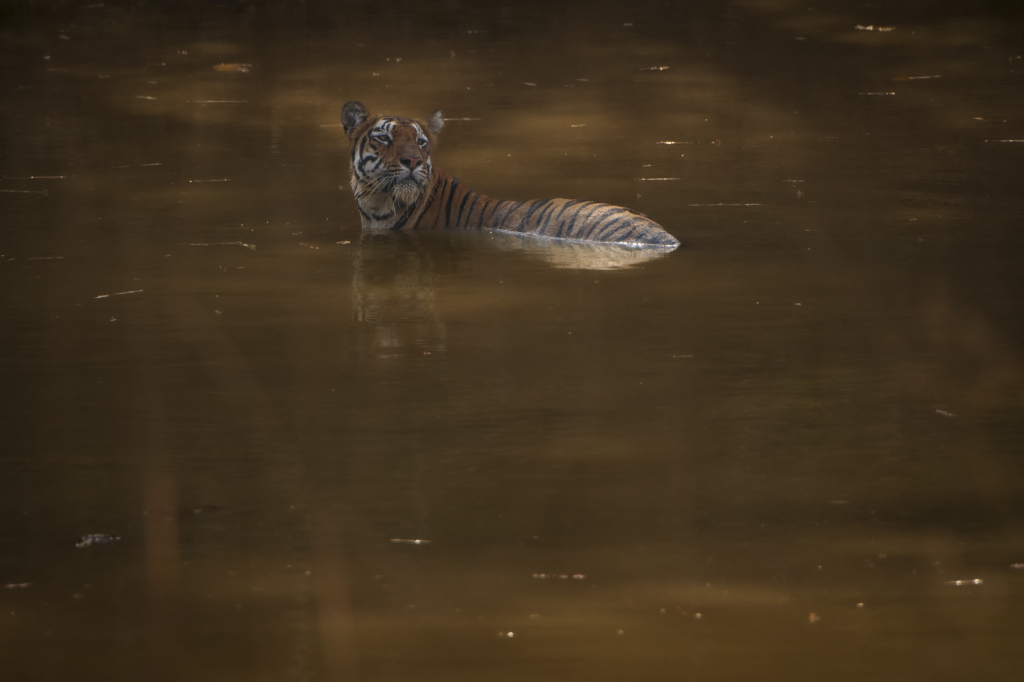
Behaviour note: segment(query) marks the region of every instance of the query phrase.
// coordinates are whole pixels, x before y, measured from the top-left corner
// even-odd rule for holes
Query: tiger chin
[[[680,242],[659,225],[642,214],[620,207],[596,202],[556,199],[513,201],[495,199],[464,187],[458,180],[432,164],[431,153],[443,124],[442,110],[438,109],[422,119],[371,114],[361,102],[349,101],[342,108],[341,121],[351,144],[351,187],[359,209],[363,228],[371,230],[442,229],[467,230],[493,230],[547,238],[668,250],[678,247]]]

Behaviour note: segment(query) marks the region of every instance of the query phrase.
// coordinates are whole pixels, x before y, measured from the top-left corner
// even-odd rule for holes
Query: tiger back
[[[463,186],[459,180],[433,165],[431,153],[444,121],[440,108],[423,119],[373,115],[360,102],[348,102],[343,107],[341,120],[351,144],[351,187],[359,209],[363,228],[374,230],[430,229],[480,230],[488,229],[541,237],[670,250],[678,247],[679,241],[646,216],[628,209],[598,202],[557,199],[514,201],[494,199]]]

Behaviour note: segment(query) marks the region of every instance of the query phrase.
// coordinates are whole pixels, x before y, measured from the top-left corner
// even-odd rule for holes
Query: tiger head
[[[363,215],[376,221],[385,220],[415,203],[428,190],[432,169],[430,154],[435,137],[444,124],[440,108],[422,120],[399,117],[371,115],[361,102],[350,101],[344,105],[340,119],[351,142],[351,186]]]

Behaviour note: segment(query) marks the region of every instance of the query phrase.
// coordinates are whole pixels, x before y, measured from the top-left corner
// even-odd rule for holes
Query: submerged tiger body
[[[436,110],[423,120],[373,115],[359,101],[344,104],[341,119],[351,143],[352,170],[351,185],[360,213],[363,227],[374,230],[431,229],[478,230],[489,229],[542,237],[674,250],[679,241],[646,216],[624,208],[596,202],[556,199],[513,201],[495,199],[467,188],[457,179],[432,164],[431,153],[436,136],[443,125],[442,111]]]

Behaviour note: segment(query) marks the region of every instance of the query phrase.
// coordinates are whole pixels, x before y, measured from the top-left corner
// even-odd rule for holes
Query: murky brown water
[[[7,680],[918,680],[1015,679],[1024,642],[1024,250],[1022,17],[1011,3],[907,3],[883,9],[857,2],[750,2],[400,5],[349,10],[327,4],[85,3],[8,7],[1,23],[0,435],[0,678]],[[677,252],[629,266],[578,247],[475,234],[362,234],[347,184],[347,146],[337,116],[349,98],[392,113],[423,115],[440,105],[450,119],[434,161],[476,189],[504,198],[571,197],[623,204],[647,213],[685,243]]]

